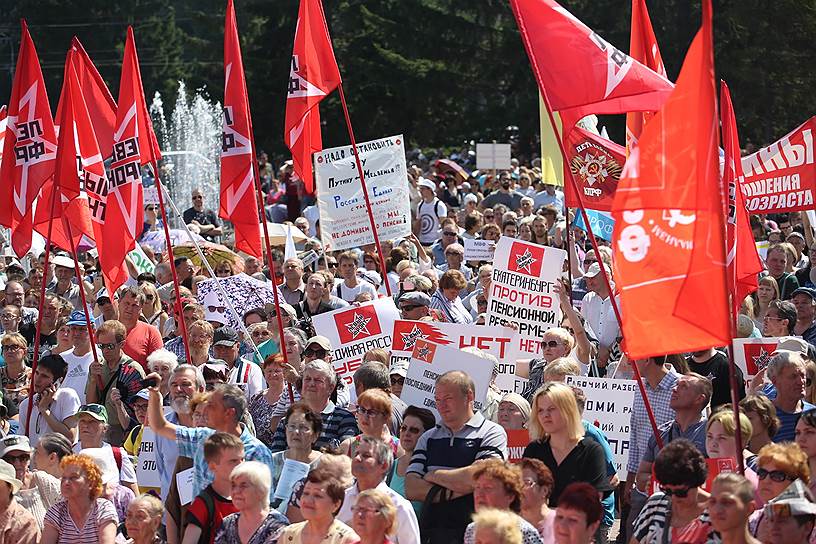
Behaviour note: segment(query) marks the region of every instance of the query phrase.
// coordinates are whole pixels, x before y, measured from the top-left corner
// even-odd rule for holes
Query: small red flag
[[[583,207],[594,210],[610,211],[619,180],[625,163],[625,149],[616,143],[579,127],[574,127],[568,134],[565,145],[569,160],[569,165],[581,195],[580,201],[571,183],[567,183],[564,188],[566,203],[569,207]]]
[[[325,18],[320,0],[300,0],[287,95],[284,138],[286,144],[292,152],[295,174],[302,179],[305,189],[308,193],[314,193],[312,155],[322,149],[318,103],[334,90],[342,82],[332,47]]]
[[[729,284],[732,288],[732,312],[736,315],[745,297],[758,289],[758,275],[764,268],[755,244],[744,197],[740,188],[740,182],[743,177],[738,131],[729,89],[725,82],[721,82],[720,107],[724,154],[723,182],[728,204],[727,237],[727,259]]]
[[[728,344],[731,339],[730,316],[726,278],[723,199],[718,170],[718,138],[712,38],[711,0],[704,0],[702,27],[691,44],[674,91],[664,106],[644,128],[639,144],[633,148],[617,190],[613,207],[616,282],[621,292],[622,327],[626,351],[631,359],[641,359],[660,354],[694,351]]]
[[[251,118],[233,1],[228,0],[225,26],[224,49],[225,87],[224,96],[221,165],[220,217],[232,222],[235,227],[235,248],[257,257],[262,256],[258,206],[254,184],[254,153],[251,138]]]
[[[0,107],[0,169],[2,166],[2,161],[4,145],[6,133],[7,121],[7,107],[4,105]]]
[[[630,56],[666,79],[667,75],[646,5],[645,0],[632,0],[631,32],[630,37]],[[634,112],[627,113],[626,130],[626,146],[628,150],[638,139],[646,122],[653,116],[654,112]]]
[[[141,165],[158,160],[161,156],[146,107],[132,27],[128,27],[119,91],[117,115],[115,126],[112,161],[108,175],[108,191],[104,216],[104,232],[116,234],[106,238],[100,252],[100,261],[108,292],[112,293],[125,282],[128,276],[124,261],[126,256],[135,246],[135,241],[141,233],[143,226],[143,196],[141,172]]]
[[[663,76],[656,73],[613,46],[553,0],[510,0],[540,91],[547,96],[553,111],[561,112],[565,125],[570,127],[582,117],[589,114],[615,114],[633,111],[654,111],[661,107],[671,92],[672,84]]]
[[[75,53],[73,60],[79,83],[94,130],[100,151],[108,156],[112,150],[113,142],[114,127],[116,120],[116,104],[107,86],[87,53],[77,37],[73,37],[71,46]]]
[[[30,250],[33,227],[32,206],[44,183],[54,174],[57,140],[47,94],[36,50],[25,21],[22,21],[22,36],[9,105],[3,155],[4,159],[0,168],[0,200],[4,203],[0,208],[0,224],[12,229],[12,246],[16,254],[21,257]]]

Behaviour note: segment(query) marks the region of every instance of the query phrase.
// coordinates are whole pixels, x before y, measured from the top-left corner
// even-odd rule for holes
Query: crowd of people
[[[560,543],[816,543],[816,274],[813,235],[804,213],[752,216],[756,241],[769,242],[758,292],[742,301],[739,336],[779,338],[777,350],[751,380],[739,373],[740,417],[732,412],[727,347],[629,361],[621,351],[621,333],[610,304],[615,290],[610,246],[592,250],[583,231],[573,226],[559,188],[542,180],[538,162],[492,175],[409,167],[413,233],[400,240],[381,241],[382,259],[373,246],[323,254],[316,203],[299,192],[289,164],[274,172],[261,155],[268,219],[292,223],[308,236],[287,259],[280,246],[272,251],[275,273],[252,255],[213,266],[216,277],[246,274],[280,292],[280,304],[245,310],[240,331],[199,297],[198,285],[210,278],[207,269],[185,256],[174,259],[180,287],[175,290],[166,251],[141,247],[154,271],[141,272],[129,261],[130,279],[115,293],[105,290],[94,254],[67,255],[3,257],[2,345],[0,434],[0,543],[339,544]],[[498,240],[501,236],[566,249],[570,256],[558,287],[563,322],[543,333],[541,354],[533,359],[515,361],[518,376],[528,381],[523,391],[502,392],[494,382],[483,400],[466,368],[439,375],[433,393],[435,412],[400,399],[408,369],[379,347],[365,353],[350,380],[339,379],[332,357],[336,344],[315,332],[312,317],[391,294],[402,319],[484,325],[494,273],[490,262],[465,261],[465,239]],[[631,380],[637,366],[649,405],[636,393],[631,410],[628,464],[618,470],[608,439],[597,425],[582,418],[587,393],[564,382],[568,376]],[[230,228],[203,206],[203,190],[195,189],[183,221],[204,239],[229,245]],[[508,432],[527,429],[530,439],[520,459],[509,459]],[[145,205],[145,237],[162,226],[154,204]],[[745,459],[745,475],[717,468],[740,455]],[[319,257],[308,265],[300,258],[313,250]]]

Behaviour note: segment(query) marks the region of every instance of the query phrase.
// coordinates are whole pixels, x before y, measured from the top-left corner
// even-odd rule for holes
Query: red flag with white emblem
[[[645,0],[632,0],[632,11],[629,55],[635,60],[640,62],[663,77],[667,77],[665,68],[646,5]],[[626,128],[626,146],[627,152],[640,136],[643,126],[653,116],[655,112],[634,112],[627,113]]]
[[[341,80],[320,0],[301,0],[300,4],[288,85],[285,121],[284,141],[292,152],[295,173],[301,178],[308,193],[313,193],[314,189],[312,155],[322,149],[318,103],[340,84]]]
[[[23,21],[21,42],[9,104],[2,165],[0,165],[0,200],[3,204],[0,208],[0,223],[12,230],[12,247],[18,256],[24,256],[30,248],[33,228],[32,210],[34,201],[46,180],[54,174],[57,145],[57,140],[47,94],[35,47],[25,21]]]
[[[73,37],[71,47],[75,53],[73,60],[75,69],[79,83],[94,130],[100,151],[108,157],[112,149],[114,128],[116,120],[116,104],[107,86],[87,53],[77,37]],[[59,120],[59,107],[57,118]]]
[[[224,96],[221,163],[220,217],[232,222],[235,227],[235,248],[259,258],[262,254],[259,217],[256,193],[254,189],[254,153],[251,138],[251,119],[233,0],[228,0],[225,26],[224,49],[225,89]]]
[[[727,259],[729,284],[732,289],[732,312],[736,315],[745,297],[758,289],[758,275],[764,268],[755,244],[743,193],[739,189],[743,176],[738,132],[729,89],[725,82],[721,82],[720,102],[724,157],[723,182],[728,204],[727,237]]]
[[[659,109],[671,93],[672,85],[665,77],[653,71],[616,48],[588,27],[554,0],[511,0],[511,5],[540,90],[547,95],[553,111],[561,113],[566,126],[571,126],[587,114],[615,114],[633,111],[651,111]]]
[[[645,127],[627,162],[615,196],[612,213],[616,221],[613,239],[616,283],[621,293],[622,328],[625,340],[625,349],[631,360],[663,354],[694,351],[730,344],[731,324],[726,278],[723,193],[718,172],[718,124],[714,78],[711,0],[703,0],[703,26],[690,46],[674,91],[664,106]]]
[[[7,119],[7,107],[4,105],[0,107],[0,169],[2,164],[3,151],[6,133]]]
[[[141,166],[150,162],[159,160],[161,156],[146,107],[132,27],[128,27],[119,91],[117,115],[113,137],[113,155],[108,178],[108,190],[104,215],[104,228],[106,233],[114,233],[105,239],[104,247],[100,251],[100,261],[108,292],[112,293],[125,282],[128,276],[124,260],[126,256],[135,246],[135,241],[141,233],[143,226],[143,198]]]

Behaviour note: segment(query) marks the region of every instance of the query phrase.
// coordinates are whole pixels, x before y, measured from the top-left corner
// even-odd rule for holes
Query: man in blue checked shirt
[[[271,453],[265,445],[253,436],[240,420],[246,410],[247,402],[244,392],[234,384],[219,384],[213,391],[206,405],[206,416],[209,427],[197,428],[185,427],[168,422],[163,413],[161,395],[157,386],[151,387],[148,408],[149,425],[157,435],[177,441],[180,455],[192,458],[194,467],[193,496],[197,496],[213,480],[213,476],[204,457],[204,441],[217,431],[229,433],[239,437],[244,445],[245,460],[255,460],[266,464],[272,469]],[[157,384],[161,382],[160,376],[153,372],[146,379],[154,378]],[[274,491],[270,489],[270,501]]]

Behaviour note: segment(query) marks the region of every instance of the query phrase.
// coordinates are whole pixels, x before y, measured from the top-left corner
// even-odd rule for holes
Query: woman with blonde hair
[[[142,283],[138,288],[139,292],[144,294],[145,302],[142,308],[142,315],[148,324],[156,327],[160,332],[164,333],[166,324],[169,317],[163,309],[157,288],[153,284],[147,283]]]
[[[706,426],[706,453],[709,458],[726,458],[737,459],[736,428],[734,414],[730,406],[722,406],[709,417]],[[749,464],[755,455],[745,448],[751,439],[753,428],[750,420],[744,413],[740,412],[739,417],[742,443],[740,444],[746,464]]]
[[[375,489],[369,489],[359,493],[355,503],[352,507],[353,517],[351,526],[360,538],[359,544],[391,544],[390,536],[393,536],[396,530],[396,509],[390,497],[382,491]]]
[[[753,295],[755,299],[754,319],[754,323],[759,330],[762,330],[764,318],[767,312],[770,302],[780,298],[780,290],[779,285],[776,279],[769,275],[759,279],[757,291]]]
[[[474,544],[523,544],[523,538],[516,515],[503,510],[493,509],[485,509],[473,514],[474,538]]]
[[[552,472],[554,483],[549,499],[550,506],[556,506],[561,492],[572,482],[585,482],[594,486],[603,497],[609,495],[612,491],[606,469],[606,462],[603,449],[599,444],[590,438],[585,438],[585,433],[575,396],[571,388],[563,384],[550,382],[543,385],[535,394],[531,403],[533,414],[529,423],[530,434],[532,441],[525,449],[522,457],[541,460]]]

